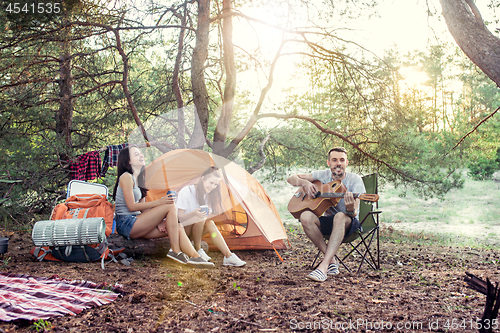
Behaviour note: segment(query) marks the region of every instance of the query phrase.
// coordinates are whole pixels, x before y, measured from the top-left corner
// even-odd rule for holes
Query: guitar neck
[[[371,194],[361,193],[363,194],[357,193],[353,193],[354,198],[358,198],[364,201],[377,202],[379,198],[380,197],[376,194]],[[345,193],[343,192],[338,192],[340,193],[334,192],[324,192],[326,193],[321,193],[315,197],[330,198],[340,198],[344,197]]]
[[[318,196],[316,197],[333,198],[340,198],[344,197],[345,193],[327,192],[326,193],[322,193]],[[353,193],[354,198],[356,198],[360,196],[360,193]]]

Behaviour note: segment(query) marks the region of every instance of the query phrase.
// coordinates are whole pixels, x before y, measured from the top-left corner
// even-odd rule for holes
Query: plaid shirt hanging
[[[100,174],[101,177],[104,177],[109,167],[113,167],[117,166],[119,152],[124,148],[128,147],[128,143],[122,143],[124,144],[116,145],[110,145],[106,147],[105,155],[103,159],[102,166]]]
[[[101,170],[101,160],[100,155],[98,151],[94,151],[78,156],[75,160],[70,162],[70,178],[73,180],[91,180],[99,177]]]

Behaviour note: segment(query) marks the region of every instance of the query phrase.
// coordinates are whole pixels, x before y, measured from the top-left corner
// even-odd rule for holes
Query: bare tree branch
[[[253,164],[249,167],[247,171],[251,174],[263,167],[265,163],[267,158],[265,153],[264,150],[265,145],[269,140],[271,136],[271,132],[268,132],[266,136],[264,138],[259,145],[258,150],[259,154],[261,158],[257,163]]]
[[[419,179],[413,177],[400,170],[386,162],[377,158],[371,154],[362,149],[359,145],[351,140],[347,137],[339,133],[326,128],[320,125],[318,121],[312,118],[304,116],[296,115],[290,115],[271,113],[257,115],[256,118],[259,119],[267,117],[271,117],[281,119],[298,119],[308,121],[321,131],[321,132],[335,136],[339,138],[353,147],[361,153],[377,163],[385,166],[389,169],[395,173],[400,175],[405,178],[424,183],[426,183],[426,181]]]
[[[274,77],[274,70],[276,66],[277,62],[281,55],[281,51],[287,41],[283,40],[274,58],[270,68],[270,72],[269,76],[268,83],[261,91],[260,97],[258,102],[254,109],[254,111],[243,130],[238,134],[224,150],[223,156],[229,156],[239,144],[251,130],[258,119],[258,115],[260,111],[266,95],[271,88],[273,83]]]
[[[497,108],[497,109],[486,117],[481,120],[474,128],[462,137],[459,141],[451,150],[453,150],[459,146],[467,137],[475,131],[478,130],[476,129],[494,115],[500,110],[500,107]]]

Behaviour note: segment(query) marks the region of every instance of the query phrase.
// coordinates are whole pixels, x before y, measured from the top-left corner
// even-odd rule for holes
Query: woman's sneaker
[[[212,258],[206,254],[206,252],[201,248],[197,251],[200,256],[207,261],[210,261]]]
[[[214,265],[215,264],[204,259],[200,256],[201,257],[192,257],[187,260],[187,264],[191,265],[195,267],[202,268],[207,268],[216,266]]]
[[[183,264],[187,264],[188,262],[188,258],[183,252],[179,252],[177,255],[172,249],[170,249],[167,254],[167,257],[176,261],[179,263]]]
[[[228,258],[224,257],[223,261],[223,265],[226,266],[242,266],[246,265],[246,262],[240,259],[236,254],[232,253],[231,252],[231,256]]]

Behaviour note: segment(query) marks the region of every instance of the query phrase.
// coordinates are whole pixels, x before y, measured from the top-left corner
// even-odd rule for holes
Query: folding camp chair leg
[[[320,254],[321,254],[321,251],[318,251],[312,263],[309,268],[313,270],[317,268],[318,267],[320,263],[319,262],[316,266],[315,264],[318,259]],[[352,270],[347,266],[345,264],[336,254],[335,257],[340,264],[348,271],[351,273],[352,273]]]
[[[377,234],[377,269],[380,270],[380,250],[379,243],[380,245],[379,240],[379,232],[378,228],[376,232]]]
[[[370,246],[371,246],[374,234],[372,234],[372,236],[368,245],[366,244],[365,240],[366,239],[361,236],[361,241],[365,247],[365,252],[362,257],[359,267],[356,274],[359,274],[360,271],[364,262],[366,261],[368,265],[370,265],[372,269],[376,270],[377,269],[376,266],[375,261],[370,251]],[[372,261],[375,265],[371,265],[373,264],[368,260],[367,255],[368,254],[369,255]]]
[[[319,266],[319,262],[315,267],[315,264],[317,260],[318,259],[321,252],[321,251],[318,250],[318,251],[311,265],[310,264],[310,269],[314,269],[313,270],[317,268],[317,266]]]
[[[345,264],[343,260],[341,260],[337,255],[335,256],[339,263],[348,271],[350,272],[348,273],[352,273],[352,270]]]

